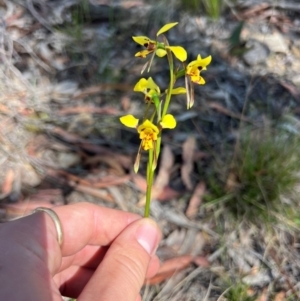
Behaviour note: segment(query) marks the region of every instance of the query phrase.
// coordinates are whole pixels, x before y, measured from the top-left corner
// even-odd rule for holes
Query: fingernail
[[[152,255],[156,248],[158,243],[158,239],[159,231],[157,226],[153,220],[149,219],[144,219],[141,221],[142,223],[137,230],[136,235],[137,240],[142,247],[146,250],[149,255]]]

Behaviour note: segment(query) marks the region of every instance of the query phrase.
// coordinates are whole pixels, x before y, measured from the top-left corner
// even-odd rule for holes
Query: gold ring
[[[60,220],[56,212],[49,208],[41,207],[37,207],[33,212],[33,213],[38,212],[44,212],[48,214],[54,222],[57,233],[57,238],[59,246],[61,247],[63,243],[63,236],[62,225]]]

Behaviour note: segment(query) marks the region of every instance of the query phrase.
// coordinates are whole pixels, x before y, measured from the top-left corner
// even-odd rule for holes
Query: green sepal
[[[160,100],[158,96],[156,95],[155,95],[151,97],[153,98],[152,99],[155,106],[156,107],[156,111],[159,112],[160,108]]]
[[[179,77],[185,76],[186,72],[185,73],[185,69],[180,69],[182,70],[177,71],[175,75],[176,79],[181,78]]]

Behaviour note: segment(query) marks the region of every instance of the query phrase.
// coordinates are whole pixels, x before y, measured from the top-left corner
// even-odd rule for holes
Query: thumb
[[[83,301],[95,300],[95,296],[98,300],[113,301],[117,300],[128,301],[133,301],[137,299],[140,290],[143,284],[149,263],[154,253],[161,238],[161,233],[157,225],[153,220],[144,218],[131,223],[114,241],[109,248],[103,260],[88,283],[79,297],[78,301]]]

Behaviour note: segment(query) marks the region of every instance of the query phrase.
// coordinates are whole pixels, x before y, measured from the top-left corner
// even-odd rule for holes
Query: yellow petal
[[[203,85],[205,84],[205,80],[199,75],[194,75],[196,76],[191,76],[191,81],[197,84]]]
[[[162,127],[163,128],[174,129],[176,126],[176,121],[173,115],[169,114],[168,114],[166,115],[165,115],[160,123],[160,124]]]
[[[163,33],[169,30],[173,27],[177,25],[178,23],[179,22],[175,22],[173,23],[169,23],[165,25],[158,31],[156,35],[158,36]]]
[[[138,127],[137,131],[138,129],[138,133],[142,133],[140,132],[143,131],[143,130],[148,128],[153,130],[155,133],[159,133],[159,131],[157,127],[150,121],[147,119]]]
[[[209,55],[209,56],[201,60],[201,65],[202,63],[203,67],[205,67],[210,64],[212,59],[211,55]]]
[[[124,125],[131,128],[136,128],[138,124],[139,120],[139,119],[136,118],[132,115],[126,115],[121,117],[120,118],[120,122]]]
[[[195,59],[194,61],[192,61],[187,65],[186,69],[189,73],[189,69],[190,71],[194,66],[195,68],[195,66],[197,62]]]
[[[148,37],[144,36],[134,36],[132,37],[135,42],[141,45],[146,47],[145,44],[149,44],[150,42],[155,43],[156,43],[156,42],[149,39]]]
[[[133,90],[136,92],[144,92],[147,87],[148,83],[148,82],[145,78],[141,78],[136,84],[137,85],[135,85]]]
[[[172,94],[171,92],[172,95],[181,94],[185,94],[186,92],[186,88],[182,87],[178,87],[174,89],[172,89]]]
[[[143,140],[142,142],[142,146],[143,150],[148,151],[146,150],[153,149],[153,141],[151,140]]]
[[[140,51],[135,54],[135,57],[140,57],[144,58],[150,53],[154,51],[150,51],[145,49],[145,50]]]
[[[151,89],[155,89],[154,90],[158,87],[157,86],[153,80],[152,77],[149,77],[147,81],[147,88]]]
[[[198,60],[191,61],[187,66],[186,70],[189,70],[193,68],[197,68],[201,66],[203,69],[201,70],[206,70],[206,66],[210,64],[212,59],[211,55],[203,59],[202,59],[200,54],[198,54],[197,59]]]
[[[156,51],[156,55],[159,57],[163,57],[167,54],[166,50],[162,49],[157,49]]]
[[[187,57],[187,53],[185,49],[183,47],[179,46],[166,46],[166,48],[170,49],[173,53],[177,59],[178,59],[182,62],[186,61]]]
[[[152,77],[149,77],[148,79],[147,88],[152,89],[150,90],[155,90],[159,95],[160,93],[160,89],[157,84],[153,81]]]

